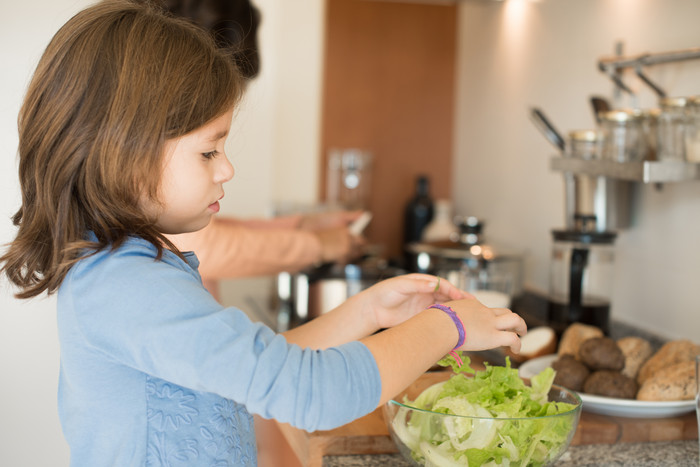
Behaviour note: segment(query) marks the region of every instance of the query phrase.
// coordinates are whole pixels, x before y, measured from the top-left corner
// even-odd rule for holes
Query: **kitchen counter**
[[[666,465],[698,465],[698,423],[694,411],[678,415],[660,418],[632,418],[591,413],[584,410],[568,451],[557,465],[626,465],[643,466]],[[284,424],[272,422],[279,430],[279,441],[274,446],[289,445],[291,453],[301,467],[320,467],[328,465],[354,465],[361,466],[386,465],[407,466],[396,450],[396,446],[389,435],[381,410],[377,409],[368,415],[336,429],[309,433]],[[413,393],[448,377],[450,372],[427,372],[408,388]]]
[[[694,412],[674,417],[654,419],[615,417],[591,413],[584,411],[576,434],[569,449],[556,465],[560,467],[577,466],[635,466],[644,467],[672,465],[677,466],[697,466],[699,462],[698,424]],[[270,458],[259,458],[259,465],[263,467],[284,465],[290,467],[358,467],[387,466],[406,467],[411,465],[396,452],[396,447],[389,436],[382,414],[378,410],[338,429],[308,433],[274,421],[261,421],[260,428],[266,430],[264,435],[259,437],[259,445]],[[546,301],[536,295],[530,294],[514,304],[513,309],[525,318],[530,328],[546,323]],[[655,349],[663,345],[663,339],[629,324],[612,321],[611,326],[611,337],[616,339],[628,335],[637,335],[649,339]],[[489,351],[472,355],[473,360],[489,361],[494,364],[502,364],[504,359],[503,352]]]
[[[692,466],[697,467],[699,462],[699,446],[697,440],[636,443],[622,443],[611,445],[585,445],[571,446],[557,463],[555,467],[585,467],[618,466],[651,467],[672,465],[676,467]],[[408,467],[412,465],[397,454],[384,454],[380,455],[359,455],[327,456],[323,457],[323,467]]]

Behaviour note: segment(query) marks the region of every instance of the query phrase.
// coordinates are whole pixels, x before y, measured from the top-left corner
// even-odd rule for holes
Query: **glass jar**
[[[589,160],[600,159],[602,155],[602,146],[604,139],[601,132],[594,130],[577,130],[569,133],[568,156],[578,158]]]
[[[686,160],[685,140],[685,135],[687,123],[686,108],[688,100],[684,97],[666,97],[659,100],[661,111],[658,122],[658,136],[657,159],[660,161],[682,161]]]
[[[644,134],[642,124],[642,118],[640,114],[631,110],[615,110],[602,113],[600,125],[605,139],[605,143],[603,149],[603,158],[618,162],[633,162],[643,160],[646,156],[646,147]]]
[[[688,99],[687,106],[687,122],[685,138],[686,154],[687,161],[696,163],[700,163],[700,96],[695,96]]]
[[[646,154],[644,159],[652,161],[657,160],[658,132],[658,122],[661,112],[661,108],[652,108],[648,109],[637,110],[642,120],[642,130],[644,135]]]
[[[332,206],[336,205],[351,210],[363,210],[368,208],[370,192],[372,165],[372,155],[369,151],[355,148],[336,149],[332,148],[329,153],[327,176],[327,200]]]

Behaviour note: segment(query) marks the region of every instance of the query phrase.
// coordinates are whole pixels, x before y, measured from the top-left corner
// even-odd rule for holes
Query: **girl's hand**
[[[408,274],[384,280],[358,294],[363,301],[363,308],[375,322],[377,329],[392,327],[403,322],[433,304],[473,297],[469,294],[458,289],[444,279],[435,276],[423,274]]]
[[[515,353],[519,353],[521,344],[519,337],[525,335],[528,330],[524,320],[520,316],[505,308],[488,308],[473,298],[444,303],[454,310],[463,322],[465,330],[465,343],[457,350],[465,350],[474,351],[490,349],[502,346],[508,347]],[[439,309],[434,311],[444,313]]]

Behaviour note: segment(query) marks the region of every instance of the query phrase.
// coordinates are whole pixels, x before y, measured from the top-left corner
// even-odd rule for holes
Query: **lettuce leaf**
[[[493,366],[486,364],[484,370],[476,371],[471,369],[468,357],[463,357],[464,365],[460,366],[449,356],[443,359],[444,366],[452,366],[455,372],[448,380],[429,387],[413,401],[404,401],[405,405],[428,411],[469,417],[437,417],[429,413],[401,408],[392,422],[395,434],[411,449],[413,458],[422,465],[458,466],[507,465],[511,466],[544,465],[567,444],[577,419],[573,417],[538,418],[543,416],[563,413],[576,409],[573,404],[548,401],[548,394],[555,376],[554,370],[548,367],[530,380],[530,385],[525,384],[507,358],[505,366]]]

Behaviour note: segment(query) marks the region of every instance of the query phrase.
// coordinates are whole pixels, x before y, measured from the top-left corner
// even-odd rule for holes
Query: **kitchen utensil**
[[[545,116],[542,110],[538,108],[531,108],[530,111],[532,121],[550,142],[564,154],[566,147],[565,140],[552,124]]]
[[[300,324],[324,314],[342,303],[348,298],[382,280],[405,273],[405,270],[388,265],[384,262],[375,258],[369,258],[359,262],[348,264],[329,263],[306,269],[295,274],[283,273],[277,276],[277,299],[280,304],[278,308],[286,313],[291,326]]]
[[[369,211],[365,211],[352,223],[351,223],[348,229],[351,234],[355,236],[361,235],[364,230],[372,219],[372,215]]]
[[[511,298],[517,296],[522,291],[523,253],[500,244],[496,246],[485,241],[483,233],[484,223],[475,216],[455,217],[455,223],[459,230],[458,238],[427,242],[420,242],[409,244],[408,249],[414,261],[407,267],[412,271],[435,274],[445,278],[454,285],[466,291],[487,290],[498,291]]]
[[[566,230],[554,230],[550,275],[550,287],[548,313],[548,323],[560,336],[571,323],[578,322],[598,326],[607,334],[609,330],[610,301],[612,293],[612,280],[614,276],[614,253],[613,244],[616,236],[615,232],[586,232]]]
[[[598,96],[591,96],[590,100],[593,110],[595,120],[599,125],[601,121],[601,114],[606,113],[604,112],[609,112],[612,108],[609,103],[605,98]]]

